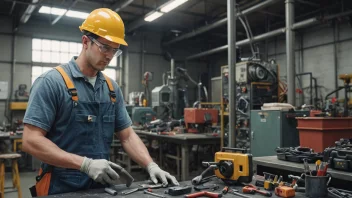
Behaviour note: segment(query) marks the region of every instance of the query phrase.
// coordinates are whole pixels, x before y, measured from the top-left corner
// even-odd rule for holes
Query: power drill
[[[246,154],[246,149],[233,148],[223,147],[221,151],[215,153],[215,162],[203,162],[203,165],[213,166],[215,169],[215,175],[229,185],[233,185],[237,183],[249,183],[252,181],[253,173],[253,168],[252,155],[247,153]],[[236,151],[234,152],[224,152],[226,151]],[[240,151],[242,153],[237,153]]]

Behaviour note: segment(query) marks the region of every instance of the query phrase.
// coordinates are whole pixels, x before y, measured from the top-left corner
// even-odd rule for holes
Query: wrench
[[[122,194],[122,195],[126,195],[130,194],[134,192],[136,192],[140,189],[139,188],[135,188],[127,191],[123,191]]]
[[[166,198],[166,196],[157,194],[155,193],[149,192],[148,190],[144,190],[144,194],[148,194],[154,196],[162,198]]]

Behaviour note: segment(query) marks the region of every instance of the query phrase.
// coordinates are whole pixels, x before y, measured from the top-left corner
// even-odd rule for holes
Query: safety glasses
[[[112,56],[117,56],[117,57],[121,55],[123,51],[118,48],[114,48],[108,45],[103,44],[98,41],[92,37],[88,36],[88,38],[92,41],[99,47],[99,51],[104,54],[111,53],[114,55]]]

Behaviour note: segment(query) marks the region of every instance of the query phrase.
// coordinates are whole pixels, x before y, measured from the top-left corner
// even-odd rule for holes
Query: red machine
[[[188,132],[192,133],[203,132],[209,132],[209,127],[210,129],[212,125],[217,123],[218,121],[219,112],[217,109],[205,108],[185,108],[184,111],[184,119]]]

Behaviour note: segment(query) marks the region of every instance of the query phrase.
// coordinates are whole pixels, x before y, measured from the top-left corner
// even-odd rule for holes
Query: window
[[[34,38],[32,41],[32,61],[34,66],[32,68],[32,84],[35,80],[35,79],[48,70],[52,69],[51,64],[60,64],[69,62],[73,56],[78,56],[81,51],[82,47],[82,43],[55,40],[41,39]],[[111,78],[116,81],[116,69],[112,68],[107,68],[102,72]],[[109,65],[111,67],[117,67],[117,60],[115,56],[111,61]],[[36,66],[38,65],[45,65],[43,66]],[[49,66],[44,66],[47,64]]]

